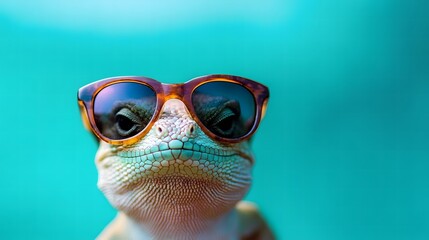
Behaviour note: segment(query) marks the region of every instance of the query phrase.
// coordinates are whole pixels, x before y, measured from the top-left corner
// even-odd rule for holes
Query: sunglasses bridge
[[[163,94],[166,100],[174,98],[179,98],[177,99],[183,98],[184,92],[184,85],[186,84],[168,84],[162,83],[161,86],[162,86]]]

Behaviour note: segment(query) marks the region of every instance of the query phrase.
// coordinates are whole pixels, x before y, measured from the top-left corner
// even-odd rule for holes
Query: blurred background
[[[89,133],[84,130],[77,107],[76,92],[79,87],[101,78],[120,75],[143,75],[168,83],[183,82],[197,76],[213,73],[225,73],[239,75],[259,81],[271,87],[271,97],[267,114],[253,142],[256,159],[253,186],[246,199],[257,203],[279,239],[295,240],[386,239],[429,239],[429,22],[427,1],[371,0],[342,1],[338,0],[245,0],[228,1],[166,0],[150,1],[78,0],[70,1],[36,0],[31,1],[1,0],[0,5],[0,51],[2,151],[0,174],[0,239],[94,239],[116,213],[96,187],[97,174],[93,161],[97,146]]]

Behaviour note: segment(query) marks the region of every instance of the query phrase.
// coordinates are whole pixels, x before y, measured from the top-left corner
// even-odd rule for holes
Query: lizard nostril
[[[165,127],[161,126],[157,126],[155,131],[157,136],[160,137],[165,137],[167,134],[167,129]]]
[[[192,137],[194,135],[195,131],[195,123],[192,123],[187,127],[186,132],[186,136],[188,137]]]

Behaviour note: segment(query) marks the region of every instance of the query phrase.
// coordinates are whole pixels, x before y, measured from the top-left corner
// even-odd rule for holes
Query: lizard
[[[98,173],[97,185],[112,206],[118,210],[118,214],[108,226],[96,238],[101,240],[108,239],[274,239],[274,235],[254,203],[242,201],[251,184],[251,172],[254,161],[250,140],[226,144],[215,140],[207,136],[190,114],[184,103],[178,99],[168,99],[162,108],[162,112],[147,134],[133,144],[113,145],[100,140],[95,162]],[[125,116],[132,117],[124,113]]]

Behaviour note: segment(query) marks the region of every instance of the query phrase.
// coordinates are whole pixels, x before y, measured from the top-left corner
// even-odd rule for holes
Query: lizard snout
[[[164,105],[163,110],[160,117],[153,127],[153,130],[157,138],[162,139],[168,138],[173,139],[178,139],[183,141],[187,141],[187,139],[195,137],[196,131],[198,128],[197,124],[189,113],[184,103],[177,99],[169,99]]]
[[[189,139],[195,137],[196,130],[198,127],[196,123],[196,122],[191,119],[187,120],[189,121],[183,121],[183,125],[168,125],[164,123],[166,122],[161,121],[155,124],[154,129],[155,136],[161,139],[170,136],[171,139],[177,139],[178,137],[182,139],[185,137]]]

